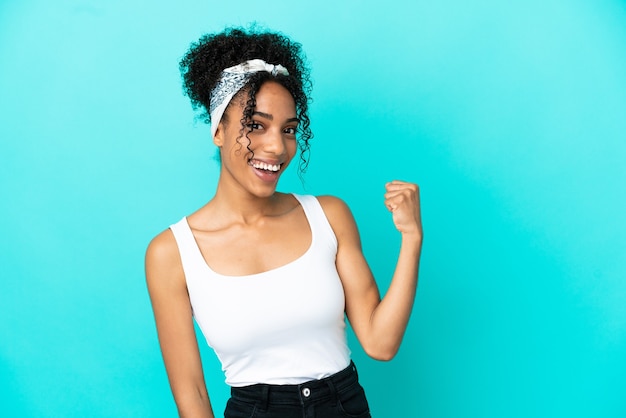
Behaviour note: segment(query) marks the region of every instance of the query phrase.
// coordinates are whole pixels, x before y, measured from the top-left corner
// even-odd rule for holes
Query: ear
[[[218,125],[216,132],[213,138],[213,140],[214,144],[218,147],[222,147],[224,143],[224,133],[223,124],[220,122]]]

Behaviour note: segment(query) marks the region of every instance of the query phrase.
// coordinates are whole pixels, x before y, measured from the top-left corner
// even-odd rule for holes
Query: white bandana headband
[[[224,70],[210,96],[210,107],[209,112],[211,120],[211,130],[212,136],[215,136],[216,130],[226,108],[235,94],[243,88],[252,74],[263,71],[268,72],[274,76],[280,74],[285,76],[289,74],[286,68],[281,65],[268,64],[264,60],[258,59],[252,59],[244,62],[238,65],[230,67]]]

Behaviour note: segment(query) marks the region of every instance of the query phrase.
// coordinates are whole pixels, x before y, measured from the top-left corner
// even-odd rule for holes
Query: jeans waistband
[[[242,387],[231,387],[231,398],[245,402],[259,404],[262,410],[267,409],[268,404],[298,405],[302,405],[321,400],[336,398],[336,394],[346,388],[358,382],[358,375],[354,363],[351,361],[350,365],[342,371],[322,379],[309,381],[301,384],[291,385],[280,385],[258,384]]]

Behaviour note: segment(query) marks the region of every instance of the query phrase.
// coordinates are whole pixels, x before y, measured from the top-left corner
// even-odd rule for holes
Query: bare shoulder
[[[350,209],[346,203],[338,197],[327,195],[322,196],[318,196],[317,198],[329,222],[337,237],[340,238],[345,234],[353,234],[357,233],[355,221]]]
[[[326,216],[332,224],[345,220],[353,217],[347,204],[341,199],[337,197],[329,195],[322,195],[316,197],[320,204]]]
[[[152,239],[147,248],[145,259],[146,276],[148,283],[157,281],[158,282],[165,280],[172,280],[177,279],[178,273],[182,273],[182,265],[177,244],[172,232],[169,228],[162,232]]]
[[[178,248],[172,231],[168,228],[159,234],[151,240],[146,251],[146,260],[163,261],[170,259],[177,258],[178,254]]]
[[[337,197],[329,195],[320,195],[322,196],[317,196],[317,198],[324,211],[327,216],[340,217],[350,215],[350,210],[347,204],[341,199]]]

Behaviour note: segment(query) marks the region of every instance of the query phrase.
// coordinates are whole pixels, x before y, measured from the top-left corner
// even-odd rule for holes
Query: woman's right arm
[[[192,311],[179,252],[173,233],[168,229],[154,238],[147,249],[145,264],[147,285],[151,300],[156,323],[159,341],[170,385],[178,410],[179,416],[186,418],[214,418],[204,379],[200,356],[192,318]]]

